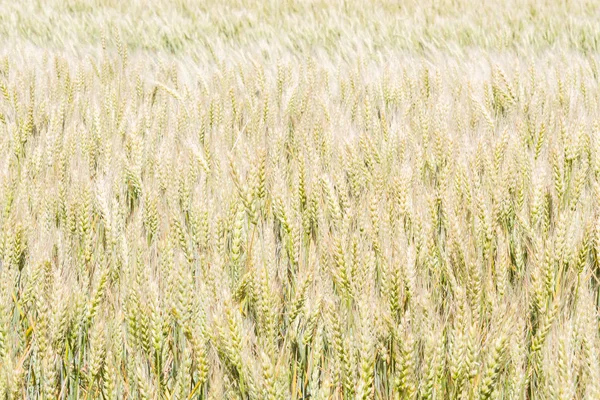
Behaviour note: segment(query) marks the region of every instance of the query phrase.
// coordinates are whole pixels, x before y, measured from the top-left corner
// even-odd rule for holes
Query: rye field
[[[581,0],[405,0],[204,0],[22,0],[0,0],[0,399],[240,399],[245,400],[600,399],[600,2]]]

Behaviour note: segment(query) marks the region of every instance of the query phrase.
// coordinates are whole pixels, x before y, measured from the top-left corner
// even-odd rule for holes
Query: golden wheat
[[[599,332],[600,276],[600,88],[598,70],[600,38],[594,17],[600,9],[595,2],[484,1],[478,7],[468,1],[392,2],[297,0],[282,2],[228,0],[224,2],[73,0],[43,2],[0,2],[0,159],[0,399],[34,398],[255,399],[591,399],[600,397]]]

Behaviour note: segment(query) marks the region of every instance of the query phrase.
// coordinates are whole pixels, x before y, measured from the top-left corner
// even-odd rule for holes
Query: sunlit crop
[[[600,399],[600,107],[598,3],[579,1],[413,1],[201,1],[33,0],[20,2],[0,1],[0,399]]]

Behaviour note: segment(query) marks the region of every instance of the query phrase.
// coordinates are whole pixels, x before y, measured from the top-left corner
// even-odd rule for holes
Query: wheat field
[[[0,399],[575,399],[600,399],[600,4],[594,1],[493,0],[415,0],[401,1],[333,0],[120,1],[116,0],[0,0]]]

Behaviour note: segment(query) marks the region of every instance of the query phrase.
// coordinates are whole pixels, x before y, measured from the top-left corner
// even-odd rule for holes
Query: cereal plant
[[[220,1],[0,0],[0,399],[336,399],[600,399],[600,28],[600,3],[592,1],[488,0],[409,0],[405,2],[354,0]]]

